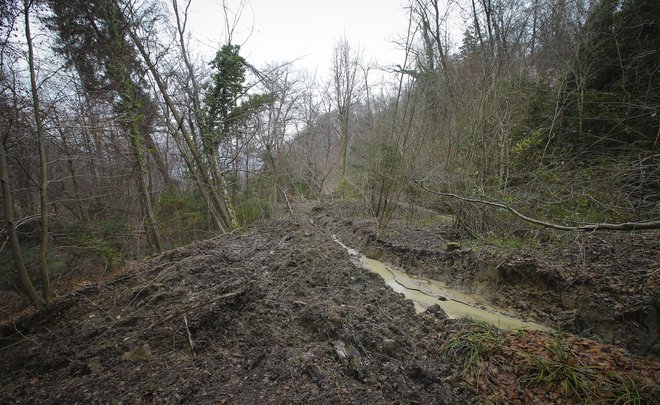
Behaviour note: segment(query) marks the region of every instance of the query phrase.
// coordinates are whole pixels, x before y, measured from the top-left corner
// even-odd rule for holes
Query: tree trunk
[[[226,228],[230,229],[234,229],[238,227],[238,223],[234,212],[230,194],[223,174],[221,173],[217,163],[219,159],[216,148],[214,148],[211,155],[210,169],[212,178],[211,190],[215,192],[216,196],[213,198],[221,198],[219,206],[221,214],[223,215]],[[220,190],[221,195],[217,197],[217,190]]]
[[[8,168],[4,144],[0,141],[0,187],[2,191],[3,199],[3,206],[5,217],[5,224],[11,247],[15,265],[23,291],[27,296],[32,304],[37,307],[40,307],[45,303],[37,292],[30,278],[26,268],[14,222],[13,202],[8,174]]]
[[[132,80],[129,73],[119,60],[113,61],[113,76],[118,88],[119,94],[122,101],[122,109],[126,117],[126,131],[127,131],[132,153],[135,159],[138,171],[138,186],[140,191],[142,204],[145,211],[146,221],[145,226],[152,244],[157,252],[162,252],[162,245],[160,235],[156,223],[155,214],[151,200],[151,196],[150,189],[148,185],[148,169],[146,161],[146,157],[147,153],[144,142],[144,136],[141,129],[140,120],[140,101],[136,95],[136,85]]]
[[[194,165],[188,152],[185,148],[180,137],[178,136],[177,131],[168,121],[167,125],[188,170],[204,199],[209,212],[210,218],[216,229],[222,232],[227,231],[224,227],[222,219],[216,207],[213,203],[207,187],[204,183]]]
[[[144,146],[139,131],[135,122],[131,122],[129,132],[131,147],[138,169],[138,184],[142,197],[142,201],[144,206],[146,218],[146,228],[152,243],[157,252],[162,252],[162,244],[160,234],[157,227],[155,219],[155,214],[151,200],[150,192],[147,181],[148,169],[146,166]],[[135,120],[132,116],[130,120]]]
[[[152,135],[149,133],[144,133],[144,139],[145,145],[148,150],[153,158],[157,168],[163,180],[166,187],[170,187],[174,185],[174,182],[170,174],[166,163],[161,155],[160,151],[154,140]]]
[[[461,201],[480,204],[505,209],[515,216],[530,223],[547,228],[565,231],[594,232],[597,231],[624,231],[629,232],[647,230],[656,230],[660,229],[660,220],[653,220],[642,222],[608,223],[591,223],[575,226],[569,226],[537,219],[523,214],[508,204],[500,201],[491,200],[484,196],[474,197],[465,197],[452,193],[448,193],[435,190],[428,188],[421,180],[412,179],[412,181],[426,191],[436,195],[449,197]]]
[[[44,133],[40,111],[40,104],[37,91],[36,76],[34,65],[34,60],[33,47],[30,29],[29,8],[30,3],[29,0],[24,0],[25,26],[25,32],[28,49],[28,62],[30,73],[31,90],[33,103],[34,117],[37,134],[37,140],[39,152],[40,178],[40,200],[41,222],[41,230],[40,251],[39,255],[43,297],[45,301],[49,300],[52,294],[48,271],[47,256],[49,231],[48,233],[49,222],[47,182],[47,161],[45,148]]]
[[[140,39],[134,32],[129,30],[129,34],[143,58],[157,85],[166,104],[178,125],[177,129],[181,131],[184,140],[189,149],[193,159],[196,164],[200,177],[206,185],[218,212],[223,216],[223,221],[226,229],[236,229],[237,223],[233,210],[224,178],[213,164],[211,164],[212,177],[218,187],[213,187],[213,182],[209,179],[207,167],[204,163],[200,153],[184,123],[183,118],[176,107],[174,102],[170,97],[165,84]],[[221,188],[219,194],[217,188]]]
[[[347,169],[348,156],[349,140],[349,111],[344,112],[340,117],[341,123],[340,125],[341,127],[340,166],[341,166],[341,178],[344,179]]]

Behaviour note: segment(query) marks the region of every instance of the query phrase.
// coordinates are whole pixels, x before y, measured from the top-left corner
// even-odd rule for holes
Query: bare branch
[[[565,231],[578,231],[582,232],[605,231],[622,231],[653,230],[660,229],[660,218],[644,222],[627,222],[615,224],[609,223],[598,223],[586,224],[578,226],[567,226],[544,221],[527,216],[521,213],[511,206],[501,201],[495,201],[488,199],[484,196],[479,196],[479,198],[473,198],[460,196],[452,193],[442,192],[428,188],[422,181],[415,179],[411,179],[413,182],[426,191],[436,195],[448,197],[462,201],[482,204],[505,209],[517,217],[534,224],[543,227]]]

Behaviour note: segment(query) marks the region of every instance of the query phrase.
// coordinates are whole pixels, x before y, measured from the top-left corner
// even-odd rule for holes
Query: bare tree
[[[286,143],[287,137],[295,127],[295,121],[299,119],[297,108],[303,97],[298,78],[296,77],[291,64],[283,64],[267,68],[265,74],[264,85],[273,99],[265,113],[265,122],[263,130],[258,138],[265,150],[266,168],[272,175],[272,197],[274,201],[278,201],[278,197],[283,191],[283,169],[286,163],[287,157]]]
[[[358,101],[360,93],[360,80],[358,77],[361,56],[359,51],[353,49],[349,42],[346,38],[342,38],[336,43],[333,51],[332,66],[332,74],[333,90],[332,99],[337,111],[339,123],[340,153],[340,157],[339,161],[341,177],[344,178],[346,174],[349,149],[352,135],[349,126],[353,107]]]
[[[338,138],[332,126],[331,117],[331,106],[326,105],[328,100],[323,97],[328,94],[327,89],[317,83],[314,77],[306,77],[303,82],[299,115],[302,127],[290,141],[288,147],[289,158],[288,166],[291,178],[294,178],[296,182],[301,182],[315,195],[320,196],[329,191],[328,182],[332,172],[336,169],[337,161],[336,146]]]
[[[3,139],[0,143],[0,182],[3,198],[3,206],[6,230],[11,247],[15,265],[23,291],[34,305],[38,307],[43,305],[44,301],[39,295],[33,285],[26,268],[16,228],[14,217],[14,205],[11,186],[8,175],[7,154]]]
[[[2,195],[2,208],[4,216],[4,229],[0,230],[2,241],[0,248],[1,253],[8,240],[10,244],[14,264],[22,290],[34,306],[39,307],[44,304],[44,300],[35,289],[27,269],[17,228],[23,222],[29,222],[28,218],[16,219],[15,205],[12,185],[10,181],[10,177],[8,160],[12,157],[9,152],[11,140],[16,146],[15,138],[20,138],[27,124],[22,121],[27,121],[28,102],[22,99],[18,86],[17,73],[14,71],[12,61],[17,60],[17,50],[12,48],[7,35],[0,45],[0,76],[0,191]],[[6,9],[8,13],[0,17],[0,34],[9,34],[10,30],[4,33],[5,23],[11,28],[18,18],[20,11],[17,5],[16,10]],[[37,217],[32,215],[30,220]]]
[[[25,35],[28,49],[28,60],[34,119],[36,126],[37,141],[39,152],[40,182],[40,212],[41,230],[40,251],[39,255],[40,261],[40,273],[41,273],[43,297],[45,301],[49,300],[52,294],[49,276],[47,257],[49,234],[48,182],[47,167],[47,160],[43,128],[37,84],[35,68],[34,51],[33,47],[30,23],[30,0],[24,0]]]
[[[394,96],[380,113],[381,118],[375,127],[370,148],[372,165],[369,176],[371,211],[376,218],[379,234],[385,230],[398,204],[402,191],[405,187],[405,177],[407,172],[413,168],[423,142],[425,119],[419,112],[422,102],[422,90],[418,87],[419,83],[414,69],[417,62],[414,57],[414,47],[415,33],[413,17],[411,14],[404,44],[405,58],[403,64],[396,71],[397,85]]]
[[[218,227],[223,231],[228,231],[238,226],[226,182],[218,166],[218,159],[205,159],[194,139],[194,128],[199,128],[200,123],[198,115],[186,118],[171,95],[162,74],[158,69],[144,43],[138,34],[136,28],[139,24],[140,18],[134,15],[133,10],[126,10],[130,14],[126,17],[131,23],[128,33],[144,61],[144,63],[154,79],[167,108],[174,119],[174,123],[169,124],[173,136],[180,134],[181,139],[177,140],[177,145],[182,153],[189,156],[186,161],[190,164],[191,173],[195,173],[197,180],[198,186],[205,188],[202,194],[208,194],[213,204],[212,214]],[[184,38],[186,15],[180,15],[176,6],[178,23],[177,28],[181,52],[186,55],[187,82],[192,86],[194,102],[197,106],[201,106],[199,90],[200,87],[193,72]],[[191,167],[194,161],[195,168]]]

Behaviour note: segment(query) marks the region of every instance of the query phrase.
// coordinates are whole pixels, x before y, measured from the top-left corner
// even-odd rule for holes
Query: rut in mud
[[[615,372],[624,381],[634,381],[643,399],[652,400],[658,394],[653,384],[660,376],[660,365],[654,360],[632,356],[618,348],[571,336],[556,338],[542,332],[509,333],[448,318],[438,305],[416,315],[413,303],[386,286],[379,276],[353,264],[347,252],[332,240],[327,208],[318,205],[314,210],[304,208],[294,216],[257,225],[252,229],[166,252],[142,263],[136,270],[109,281],[79,289],[30,316],[2,326],[0,348],[3,357],[1,403],[377,403],[464,403],[474,400],[557,402],[580,402],[580,396],[531,379],[523,384],[523,376],[533,375],[537,363],[551,358],[553,345],[563,341],[580,362],[589,367],[589,380],[604,386],[601,380]],[[484,337],[488,351],[474,365],[464,362],[461,339],[467,335]],[[598,392],[599,398],[611,398],[619,392]]]
[[[400,293],[413,302],[417,313],[423,312],[433,305],[437,305],[452,319],[464,318],[487,323],[506,330],[541,330],[552,332],[552,329],[532,321],[523,319],[509,309],[494,307],[480,297],[467,294],[450,288],[446,285],[438,281],[421,277],[412,277],[399,267],[376,260],[368,258],[357,251],[344,245],[333,234],[333,239],[349,253],[355,265],[376,273],[382,278],[386,285],[396,292]]]
[[[496,247],[462,240],[456,241],[449,223],[441,221],[428,221],[428,212],[417,216],[425,221],[412,221],[407,212],[399,211],[384,235],[377,235],[374,224],[356,213],[366,211],[364,206],[332,202],[313,209],[314,220],[369,257],[392,263],[403,268],[413,276],[421,276],[440,281],[463,292],[476,295],[495,305],[508,308],[559,331],[566,331],[618,345],[640,355],[660,357],[660,237],[653,233],[590,235],[568,246],[558,246],[549,240],[544,250],[531,252],[519,249],[505,251]]]

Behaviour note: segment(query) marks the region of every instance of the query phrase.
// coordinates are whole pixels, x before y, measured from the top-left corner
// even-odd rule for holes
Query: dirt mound
[[[425,403],[459,402],[465,393],[443,381],[452,368],[439,360],[438,333],[429,333],[414,314],[413,305],[385,287],[378,277],[352,265],[345,251],[306,220],[282,220],[242,234],[228,236],[168,252],[145,262],[136,272],[100,286],[93,286],[73,293],[28,318],[2,328],[3,380],[0,402],[49,403],[109,403],[175,402],[198,403],[262,403],[307,402],[384,403],[415,401]]]
[[[0,327],[0,351],[3,357],[1,403],[447,403],[464,403],[477,400],[581,403],[580,392],[561,391],[561,382],[548,381],[532,375],[543,365],[563,364],[552,344],[566,341],[568,352],[586,347],[597,348],[599,355],[565,357],[571,362],[577,358],[591,386],[607,386],[616,371],[617,381],[631,382],[643,400],[654,401],[654,382],[660,377],[659,363],[630,356],[617,348],[574,337],[553,337],[540,333],[511,334],[467,322],[449,320],[438,306],[416,316],[412,303],[387,287],[378,276],[353,265],[344,249],[335,243],[319,211],[308,217],[309,209],[298,211],[297,216],[260,224],[253,229],[173,250],[147,260],[131,273],[75,291],[30,316]],[[609,390],[594,394],[594,399],[613,398],[621,391]],[[443,252],[461,257],[463,248]]]

